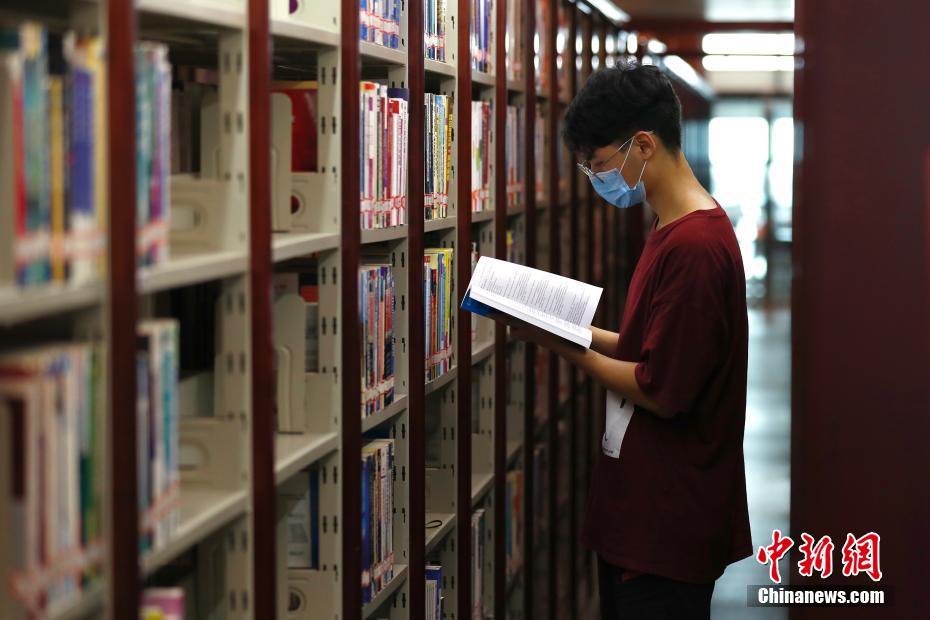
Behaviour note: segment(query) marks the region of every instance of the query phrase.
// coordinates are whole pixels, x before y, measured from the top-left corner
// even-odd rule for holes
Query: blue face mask
[[[619,208],[627,208],[643,202],[646,194],[642,179],[646,164],[645,162],[635,186],[631,188],[622,176],[621,171],[632,149],[630,147],[619,170],[614,168],[604,172],[594,173],[588,168],[580,164],[579,166],[589,178],[595,191],[608,202]],[[629,142],[634,138],[630,139],[622,145],[618,151]]]

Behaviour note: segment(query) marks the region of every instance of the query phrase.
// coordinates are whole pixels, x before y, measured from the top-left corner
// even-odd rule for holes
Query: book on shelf
[[[478,261],[462,303],[462,308],[482,316],[493,316],[495,311],[511,316],[586,348],[590,348],[592,336],[590,326],[602,292],[601,288],[562,276],[483,255]]]
[[[523,472],[520,468],[507,471],[506,484],[506,491],[504,544],[506,557],[506,574],[510,579],[516,574],[522,564],[523,516]]]
[[[409,90],[404,88],[390,88],[385,85],[364,81],[360,84],[361,94],[359,127],[361,139],[360,157],[361,183],[361,228],[366,229],[391,227],[406,224],[407,139]]]
[[[525,151],[523,147],[523,141],[525,122],[525,106],[507,106],[505,144],[505,153],[507,205],[512,207],[523,203],[525,169]]]
[[[0,26],[0,131],[6,138],[0,146],[0,285],[28,287],[50,283],[82,284],[100,277],[105,270],[104,235],[107,214],[105,63],[101,39],[48,32],[43,26],[27,22],[17,27]],[[171,167],[171,71],[165,45],[141,42],[135,47],[137,255],[139,266],[157,265],[167,260],[170,207],[168,175]]]
[[[367,604],[393,579],[394,569],[393,522],[394,500],[393,482],[394,454],[394,441],[390,439],[379,439],[366,444],[361,451],[362,467],[361,484],[362,504],[361,508],[362,526],[361,548],[362,554],[362,601]]]
[[[424,12],[424,43],[426,50],[426,58],[442,62],[446,62],[446,42],[445,38],[447,10],[447,0],[423,0]]]
[[[452,366],[452,310],[453,250],[449,248],[427,248],[424,252],[424,306],[425,328],[426,382],[431,381],[445,374]]]
[[[360,34],[360,39],[394,49],[399,48],[400,32],[400,26],[401,0],[359,0]]]
[[[184,589],[177,587],[170,588],[146,588],[142,593],[140,604],[140,620],[185,620],[185,600]]]
[[[448,196],[451,177],[453,121],[453,98],[449,96],[426,93],[424,101],[426,131],[425,136],[425,176],[424,215],[426,221],[448,217]]]
[[[427,565],[425,568],[426,581],[425,590],[426,599],[425,604],[425,620],[442,620],[442,602],[443,598],[442,593],[442,567],[438,565]]]
[[[394,344],[395,282],[391,266],[386,264],[360,266],[358,274],[360,323],[362,334],[363,361],[362,366],[362,416],[367,417],[376,413],[394,401],[394,373],[395,349]]]
[[[0,589],[0,618],[30,618],[55,609],[97,581],[102,573],[103,549],[102,480],[105,430],[103,425],[105,354],[102,346],[88,343],[53,345],[6,353],[0,359],[0,452],[6,456],[0,462],[3,498],[0,504],[0,527],[17,535],[0,538],[0,561],[4,582],[11,587]]]
[[[536,88],[545,92],[548,86],[549,72],[548,66],[550,62],[548,45],[545,44],[549,30],[548,26],[549,20],[549,2],[555,0],[537,0],[535,3],[535,12],[536,10],[534,41],[539,41],[539,46],[534,45],[535,53],[535,80]]]
[[[490,181],[493,152],[491,142],[492,103],[487,101],[473,101],[471,105],[471,149],[472,153],[471,188],[471,211],[476,212],[482,212],[491,208]]]
[[[535,192],[537,201],[541,201],[545,200],[546,175],[549,173],[547,165],[548,159],[545,155],[546,151],[546,141],[547,135],[545,130],[546,124],[543,105],[538,102],[535,107],[534,134],[534,159],[538,166],[535,178]]]
[[[493,69],[492,58],[492,41],[490,30],[494,18],[493,11],[493,0],[472,0],[471,5],[470,35],[471,65],[474,70],[486,73],[490,73]]]

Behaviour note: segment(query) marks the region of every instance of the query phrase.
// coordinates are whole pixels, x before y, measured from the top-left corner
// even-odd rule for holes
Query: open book
[[[479,260],[472,275],[471,282],[462,302],[462,308],[476,314],[486,316],[495,310],[505,313],[589,349],[592,339],[590,326],[603,289],[569,278],[509,262],[483,256]]]

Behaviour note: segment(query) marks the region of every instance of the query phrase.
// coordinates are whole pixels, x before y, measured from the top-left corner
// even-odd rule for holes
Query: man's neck
[[[669,157],[659,165],[651,184],[647,186],[647,198],[649,205],[658,217],[658,229],[694,211],[710,207],[711,202],[708,195],[695,177],[683,153],[676,157]]]

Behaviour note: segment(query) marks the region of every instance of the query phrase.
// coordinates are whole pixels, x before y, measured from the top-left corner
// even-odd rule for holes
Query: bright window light
[[[696,87],[700,84],[701,80],[696,70],[686,61],[679,56],[675,55],[665,56],[665,66],[674,73],[691,86]]]
[[[627,54],[635,54],[638,48],[638,36],[634,33],[630,33],[627,37]]]
[[[650,39],[647,43],[647,50],[652,53],[657,54],[664,54],[668,49],[666,44],[661,41],[657,39]]]
[[[610,0],[587,0],[591,5],[609,19],[615,22],[625,22],[629,21],[630,17],[627,13],[619,8]]]
[[[794,55],[795,41],[793,33],[760,33],[734,32],[732,33],[710,33],[703,37],[702,48],[705,54],[740,55]]]
[[[772,71],[781,71],[792,72],[794,68],[794,58],[790,56],[733,55],[711,55],[703,57],[703,67],[709,71],[745,71],[749,72]]]

